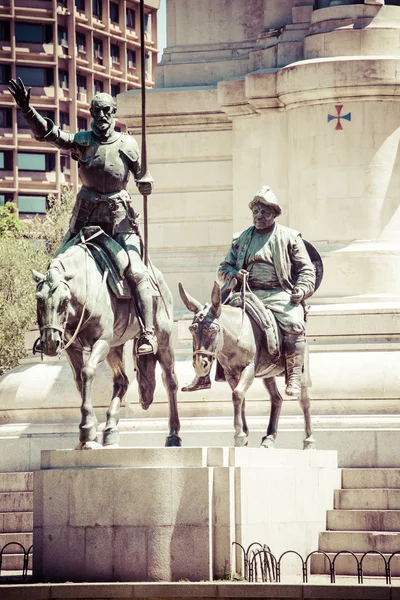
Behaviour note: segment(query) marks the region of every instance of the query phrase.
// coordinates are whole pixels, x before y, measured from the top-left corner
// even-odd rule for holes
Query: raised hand
[[[9,86],[8,88],[15,100],[17,105],[25,112],[27,112],[30,106],[29,102],[30,100],[31,88],[26,88],[21,78],[19,78],[16,80],[11,79],[9,82]]]

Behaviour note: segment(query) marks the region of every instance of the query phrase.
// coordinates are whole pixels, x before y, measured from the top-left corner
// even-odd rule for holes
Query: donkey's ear
[[[39,282],[44,280],[45,276],[39,272],[33,269],[31,270],[32,274],[32,277],[34,282],[39,283]]]
[[[187,309],[194,313],[198,312],[202,309],[202,305],[196,300],[188,294],[186,292],[183,287],[183,286],[180,281],[178,285],[180,296],[183,302]]]
[[[221,289],[219,283],[215,280],[211,295],[211,303],[212,301],[211,309],[214,315],[215,315],[218,319],[221,313]]]

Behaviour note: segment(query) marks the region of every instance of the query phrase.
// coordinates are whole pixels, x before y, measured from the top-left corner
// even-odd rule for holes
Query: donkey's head
[[[48,356],[56,356],[62,349],[66,324],[71,300],[71,293],[68,281],[74,276],[65,273],[61,273],[59,269],[50,264],[49,271],[44,275],[32,269],[32,276],[37,285],[36,299],[37,301],[37,319],[40,331],[40,341],[41,351]]]
[[[209,374],[214,359],[221,348],[223,341],[219,319],[221,312],[221,290],[218,282],[214,282],[211,298],[211,304],[207,304],[203,307],[199,302],[186,293],[181,283],[179,283],[179,290],[181,298],[186,308],[196,314],[189,329],[193,338],[193,365],[197,376],[202,377]]]

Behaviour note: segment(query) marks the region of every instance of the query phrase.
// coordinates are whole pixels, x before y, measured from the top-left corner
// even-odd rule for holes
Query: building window
[[[102,64],[103,54],[103,42],[99,39],[94,37],[93,42],[94,58],[96,59],[98,63]]]
[[[17,124],[18,130],[23,129],[30,129],[20,110],[18,110],[17,113]],[[50,119],[54,124],[55,114],[54,116],[54,111],[50,110],[40,110],[40,114],[45,118],[46,118]]]
[[[85,0],[75,0],[75,6],[77,10],[84,12],[85,10]]]
[[[28,171],[32,171],[47,172],[55,170],[55,153],[38,153],[22,152],[18,152],[17,157],[17,165],[19,170]]]
[[[60,111],[60,124],[61,128],[68,127],[69,127],[70,123],[70,119],[69,114],[68,112]]]
[[[114,2],[110,2],[110,18],[111,22],[119,24],[119,8],[118,4]]]
[[[82,53],[86,53],[86,35],[80,32],[76,32],[76,39],[77,51]]]
[[[13,194],[0,194],[0,206],[4,206],[7,202],[13,202]]]
[[[117,95],[120,94],[120,85],[118,84],[112,84],[111,87],[111,96],[114,98],[116,98]]]
[[[77,84],[78,92],[81,93],[86,93],[87,88],[86,85],[86,77],[78,74],[77,77]]]
[[[11,40],[10,31],[10,22],[8,21],[0,21],[0,41],[5,41],[9,42]]]
[[[9,65],[0,65],[0,84],[8,84],[8,83],[11,78],[11,66]]]
[[[92,0],[92,12],[94,16],[99,18],[100,20],[102,17],[102,0]]]
[[[70,156],[68,155],[61,154],[60,157],[60,164],[61,172],[65,173],[69,173],[70,171]]]
[[[46,213],[46,196],[32,195],[18,195],[18,209],[20,213]]]
[[[64,6],[67,6],[67,0],[57,0],[58,4],[60,4]]]
[[[135,10],[130,8],[127,8],[126,11],[126,26],[130,28],[135,29]]]
[[[98,80],[94,80],[94,94],[101,93],[103,93],[104,89],[104,86],[102,81]]]
[[[78,116],[77,121],[78,132],[79,131],[86,131],[87,129],[87,122],[86,118]]]
[[[54,85],[54,73],[52,68],[26,67],[21,67],[17,66],[16,71],[16,75],[22,79],[25,85],[30,86],[46,87]]]
[[[132,69],[136,68],[136,51],[132,50],[128,50],[127,52],[127,56],[128,68]]]
[[[145,32],[148,32],[149,28],[150,19],[148,14],[145,14],[144,17],[144,26]]]
[[[12,158],[13,156],[11,151],[0,151],[0,170],[12,171],[13,169],[13,162]]]
[[[11,128],[12,126],[12,110],[9,108],[0,107],[0,128]]]
[[[15,25],[15,37],[17,43],[39,43],[37,44],[52,43],[52,27],[49,25],[45,25],[33,23],[28,23],[24,22],[20,23],[16,22]]]
[[[58,44],[63,47],[68,48],[68,33],[66,28],[58,26]]]
[[[120,50],[119,46],[115,44],[111,44],[110,47],[111,60],[112,64],[119,64],[120,62]]]
[[[68,89],[69,87],[69,82],[68,71],[61,69],[59,69],[58,74],[59,82],[59,86],[63,89]]]

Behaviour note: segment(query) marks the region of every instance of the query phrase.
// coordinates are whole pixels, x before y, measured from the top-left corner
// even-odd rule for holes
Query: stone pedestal
[[[43,451],[41,470],[34,475],[34,578],[43,581],[177,581],[183,579],[197,581],[218,578],[238,567],[232,555],[232,541],[238,541],[245,547],[254,541],[268,544],[276,554],[292,548],[304,554],[317,548],[317,533],[325,529],[326,511],[333,506],[333,490],[340,486],[340,471],[337,467],[337,454],[332,451],[298,451],[239,448],[128,448],[80,452],[72,450]]]

